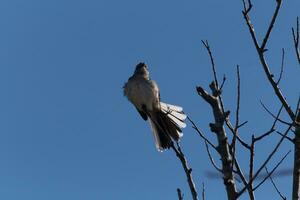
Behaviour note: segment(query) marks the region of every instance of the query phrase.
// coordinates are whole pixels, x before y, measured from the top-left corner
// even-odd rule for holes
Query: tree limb
[[[198,197],[196,189],[192,176],[192,170],[188,165],[187,161],[184,154],[183,153],[180,146],[178,142],[177,141],[177,146],[176,148],[173,142],[171,145],[171,147],[174,151],[181,162],[181,163],[186,175],[188,183],[192,196],[193,200],[198,200]]]
[[[287,198],[281,194],[281,193],[273,180],[272,176],[270,175],[269,178],[276,191],[278,194],[282,199],[283,200],[287,200]],[[270,174],[266,166],[265,168],[267,174]]]
[[[300,64],[300,60],[299,45],[299,17],[297,17],[296,30],[295,32],[294,28],[292,28],[292,32],[294,45],[297,59],[299,64]]]
[[[183,195],[180,189],[181,188],[177,188],[177,190],[178,200],[183,200]]]

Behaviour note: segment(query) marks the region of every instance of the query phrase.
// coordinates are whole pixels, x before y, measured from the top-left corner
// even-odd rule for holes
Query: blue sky
[[[249,124],[240,131],[244,138],[249,139],[253,133],[262,133],[270,128],[272,120],[263,110],[259,104],[260,99],[275,112],[280,107],[264,76],[246,26],[241,15],[242,5],[240,1],[228,2],[213,0],[192,0],[188,1],[102,0],[70,1],[66,0],[38,1],[2,0],[0,4],[0,125],[0,198],[8,200],[27,199],[33,200],[62,199],[176,199],[176,188],[180,187],[183,191],[186,199],[191,199],[183,171],[179,162],[171,151],[160,153],[156,151],[148,124],[143,121],[130,103],[123,96],[122,87],[132,73],[136,64],[142,60],[148,64],[152,78],[160,85],[162,101],[183,106],[186,112],[214,142],[214,135],[209,132],[208,124],[212,119],[210,108],[195,92],[195,86],[200,85],[206,88],[212,79],[208,56],[201,43],[201,39],[209,39],[216,61],[219,78],[226,73],[227,81],[224,88],[225,107],[234,112],[236,88],[235,66],[239,64],[241,68],[242,87],[241,120],[248,120]],[[295,24],[296,17],[299,13],[300,1],[292,0],[284,3],[270,41],[269,50],[267,54],[268,62],[275,75],[279,74],[281,47],[286,49],[286,67],[281,86],[294,109],[299,93],[298,78],[300,73],[295,57],[291,35],[291,26]],[[204,181],[208,199],[224,199],[226,195],[221,180],[213,180],[206,177],[204,172],[212,168],[207,157],[204,144],[189,124],[185,131],[182,146],[189,160],[199,192]],[[252,19],[259,39],[263,36],[275,5],[274,1],[254,1]],[[258,165],[262,161],[278,138],[274,136],[258,146],[257,161]],[[276,179],[283,193],[289,198],[291,193],[291,176]],[[268,181],[264,188],[257,191],[257,198],[262,199],[266,197],[279,198]],[[274,159],[277,159],[293,147],[286,141]],[[248,158],[243,150],[239,149],[239,158],[243,167],[247,167]],[[285,162],[283,168],[292,166],[292,153]],[[280,125],[278,130],[285,130]]]

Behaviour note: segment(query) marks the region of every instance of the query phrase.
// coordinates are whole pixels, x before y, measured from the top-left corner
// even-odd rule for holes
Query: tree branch
[[[282,53],[281,64],[281,69],[279,78],[277,82],[276,81],[277,86],[280,82],[283,74],[284,66],[285,51],[283,47],[282,49]]]
[[[171,147],[174,151],[181,162],[181,163],[186,175],[188,183],[192,196],[193,200],[198,200],[198,197],[196,189],[192,176],[192,170],[188,165],[187,161],[184,154],[183,153],[180,146],[178,142],[177,141],[177,146],[176,148],[173,142],[171,145]]]
[[[282,199],[283,200],[287,200],[287,198],[282,195],[278,188],[273,180],[272,176],[270,175],[269,178],[276,191],[278,194]],[[267,174],[270,174],[266,166],[265,168]]]
[[[284,124],[289,126],[290,124],[291,126],[291,123],[281,120],[280,118],[275,116],[263,103],[264,102],[260,101],[261,104],[267,113],[271,115],[274,119]]]
[[[240,74],[239,67],[237,64],[237,70],[236,68],[237,72],[236,71],[237,75],[237,96],[236,113],[236,119],[235,123],[234,132],[231,144],[233,160],[233,162],[235,161],[236,147],[237,131],[239,127],[239,119],[240,103]]]
[[[196,125],[192,119],[188,116],[187,115],[187,119],[192,123],[192,127],[195,131],[196,129],[196,131],[202,139],[206,142],[213,148],[217,151],[217,147],[208,139],[206,138],[202,132]]]
[[[300,192],[300,124],[299,126],[300,120],[300,112],[297,113],[296,123],[297,124],[295,127],[295,137],[293,141],[294,141],[294,160],[293,177],[293,200],[298,200],[300,195],[299,196]],[[299,107],[298,110],[299,112]]]
[[[272,172],[268,173],[266,177],[256,186],[255,186],[253,190],[255,190],[261,186],[270,176],[271,178],[271,176],[283,161],[291,151],[288,151],[283,157],[271,171]]]
[[[267,43],[271,32],[274,25],[280,9],[282,2],[282,0],[276,0],[277,4],[276,8],[270,23],[266,34],[264,38],[261,46],[260,48],[263,52],[265,49],[265,47]]]
[[[273,156],[283,141],[285,137],[281,137],[281,138],[278,142],[277,144],[269,155],[258,170],[256,172],[250,180],[249,179],[248,185],[243,188],[237,195],[238,198],[246,189],[250,187],[253,182],[260,173],[262,170],[267,164]],[[285,130],[284,136],[286,136],[290,130],[292,126],[291,124],[286,131]]]
[[[297,59],[299,64],[300,64],[300,60],[299,45],[299,17],[297,17],[296,28],[296,32],[293,27],[292,29],[292,32],[294,45]]]
[[[202,185],[202,200],[205,200],[205,186],[203,182]]]
[[[245,9],[245,6],[244,7],[243,15],[249,30],[252,39],[256,49],[259,56],[259,58],[265,73],[276,95],[281,102],[285,109],[289,115],[292,121],[294,121],[295,117],[295,115],[287,102],[280,89],[276,83],[271,72],[267,63],[264,56],[265,49],[265,45],[266,45],[277,17],[281,6],[282,0],[277,0],[277,5],[270,23],[266,34],[264,38],[261,47],[259,44],[256,37],[253,26],[250,20],[250,18],[248,14],[250,11],[250,9]],[[245,4],[244,0],[243,0],[244,4],[245,5]]]
[[[216,164],[209,150],[209,148],[207,143],[205,140],[205,144],[207,152],[207,153],[211,162],[214,167],[218,172],[222,173],[222,171]]]
[[[177,188],[177,190],[178,200],[183,200],[183,195],[180,189],[181,188]]]
[[[215,122],[210,124],[211,131],[215,133],[218,139],[218,145],[217,149],[219,154],[221,157],[222,165],[222,169],[224,184],[226,188],[228,200],[235,200],[237,191],[236,192],[236,187],[233,174],[232,165],[232,155],[231,157],[228,141],[224,127],[224,123],[226,118],[229,113],[229,112],[224,113],[221,107],[220,101],[222,101],[214,95],[213,95],[208,94],[202,87],[197,87],[197,91],[198,93],[206,102],[210,104],[212,108],[215,121]],[[214,91],[218,90],[216,85],[213,81],[210,85],[213,94],[214,94]]]

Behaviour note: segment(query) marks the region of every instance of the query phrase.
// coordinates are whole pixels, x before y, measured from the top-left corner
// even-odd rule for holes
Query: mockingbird
[[[149,118],[150,125],[154,136],[156,147],[160,152],[170,147],[172,140],[178,141],[183,135],[181,129],[187,125],[184,122],[187,116],[182,112],[183,108],[178,106],[167,104],[160,101],[160,94],[159,89],[155,81],[151,80],[149,76],[149,72],[147,66],[143,63],[139,63],[136,67],[133,75],[129,78],[127,83],[125,83],[124,88],[124,94],[133,105],[134,105],[141,116],[145,121]]]

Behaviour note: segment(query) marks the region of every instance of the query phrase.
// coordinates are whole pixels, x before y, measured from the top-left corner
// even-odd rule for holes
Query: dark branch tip
[[[196,89],[199,95],[200,94],[201,95],[204,91],[204,89],[202,87],[198,86],[197,85]]]
[[[230,113],[230,110],[229,110],[225,112],[224,115],[225,120],[229,117]]]

